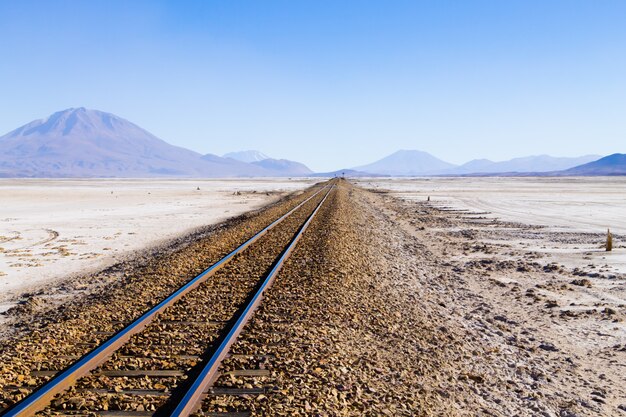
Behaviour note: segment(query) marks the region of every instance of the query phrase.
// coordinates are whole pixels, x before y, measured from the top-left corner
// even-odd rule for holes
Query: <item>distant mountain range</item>
[[[307,166],[301,163],[284,159],[274,159],[256,150],[248,150],[246,151],[232,152],[222,155],[226,158],[229,158],[259,166],[268,170],[286,175],[301,176],[306,176],[314,173]]]
[[[270,158],[270,157],[258,151],[254,150],[248,150],[246,151],[230,152],[223,155],[224,158],[231,158],[243,162],[249,163],[262,161]]]
[[[532,156],[512,159],[507,161],[495,162],[486,159],[474,160],[459,166],[448,163],[422,151],[400,150],[386,157],[367,165],[327,172],[311,174],[316,177],[369,177],[392,176],[589,176],[612,175],[626,175],[626,154],[615,154],[602,158],[596,155],[569,158],[544,155]]]
[[[382,174],[375,174],[349,169],[336,170],[336,171],[316,173],[310,176],[317,177],[344,177],[348,178],[363,177],[382,177],[387,176]]]
[[[479,159],[471,161],[448,171],[446,174],[490,173],[519,172],[533,172],[538,173],[564,170],[600,159],[601,155],[589,155],[578,157],[554,157],[547,155],[538,155],[511,159],[506,161],[495,162],[485,159]]]
[[[73,108],[58,112],[45,119],[34,121],[0,137],[0,177],[225,177],[290,176],[430,176],[435,175],[458,176],[486,176],[490,175],[525,176],[626,175],[626,154],[615,154],[602,158],[596,154],[573,158],[559,158],[546,155],[531,156],[498,162],[482,159],[474,160],[459,166],[444,161],[426,152],[415,150],[401,150],[369,164],[330,172],[316,174],[300,162],[271,158],[256,150],[233,152],[220,156],[212,154],[203,155],[187,149],[169,144],[136,125],[113,114],[82,108]]]
[[[34,121],[0,137],[0,177],[217,177],[305,175],[312,171],[297,162],[285,161],[275,164],[246,163],[232,158],[225,158],[210,154],[203,156],[187,149],[171,145],[136,125],[113,114],[82,108],[73,108],[58,112],[45,119]]]
[[[475,159],[459,166],[451,164],[435,157],[428,153],[420,151],[401,150],[370,164],[355,167],[354,170],[380,175],[403,176],[438,175],[453,175],[515,173],[538,173],[559,171],[575,167],[598,159],[601,155],[588,155],[575,158],[559,158],[547,155],[528,156],[523,158],[517,158],[506,161],[494,162],[487,159]]]
[[[266,159],[252,162],[251,164],[255,165],[284,176],[307,176],[314,173],[307,166],[301,163],[284,159],[278,159],[268,158]]]

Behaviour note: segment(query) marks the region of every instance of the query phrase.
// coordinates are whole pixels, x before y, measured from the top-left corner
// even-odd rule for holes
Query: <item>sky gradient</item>
[[[500,160],[535,154],[566,156],[626,152],[626,4],[622,1],[353,1],[65,1],[0,1],[0,135],[26,123],[66,108],[81,106],[113,113],[136,123],[166,141],[203,153],[221,153],[254,148],[272,156],[302,161],[318,172],[369,163],[399,149],[420,149],[455,164],[478,158]]]

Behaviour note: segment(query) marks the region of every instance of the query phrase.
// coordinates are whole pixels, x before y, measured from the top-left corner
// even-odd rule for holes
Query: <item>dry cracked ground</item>
[[[251,410],[253,415],[370,416],[626,416],[626,344],[624,321],[626,310],[626,276],[607,272],[600,266],[571,270],[538,251],[515,249],[506,241],[526,234],[538,239],[597,239],[589,235],[556,236],[530,225],[480,221],[478,215],[439,208],[428,202],[403,201],[381,192],[367,191],[342,180],[306,233],[257,312],[231,350],[236,354],[224,362],[224,370],[255,366],[270,370],[262,379],[250,380],[225,375],[216,382],[221,386],[272,387],[267,394],[243,396],[212,396],[203,407],[209,411]],[[5,332],[4,347],[36,326],[38,332],[45,332],[45,326],[60,325],[49,320],[34,326],[25,312],[23,319],[13,319],[20,332]],[[3,357],[0,366],[6,376],[12,358]],[[115,283],[99,282],[99,291]],[[0,387],[10,382],[2,375]],[[165,264],[175,251],[161,259]]]

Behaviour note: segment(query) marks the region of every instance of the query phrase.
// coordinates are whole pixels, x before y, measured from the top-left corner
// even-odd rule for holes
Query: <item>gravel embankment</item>
[[[451,383],[450,376],[464,373],[463,366],[451,361],[450,351],[462,351],[461,339],[443,327],[444,322],[435,313],[438,308],[424,308],[425,297],[415,285],[415,279],[420,273],[414,254],[423,248],[405,238],[398,229],[389,228],[386,220],[363,199],[363,192],[344,183],[312,225],[249,325],[231,351],[250,356],[228,359],[224,364],[225,370],[254,368],[259,365],[258,358],[264,357],[260,365],[270,370],[272,374],[264,379],[221,377],[216,386],[270,386],[276,390],[270,394],[247,398],[224,396],[212,397],[205,402],[205,411],[230,411],[252,409],[256,415],[407,415],[455,415],[462,403],[463,387]]]
[[[167,309],[145,329],[131,338],[126,345],[88,376],[79,380],[75,387],[56,400],[50,409],[44,411],[48,415],[60,410],[86,410],[93,412],[122,410],[127,411],[153,411],[165,404],[170,395],[184,380],[185,376],[155,377],[134,377],[98,375],[102,372],[138,370],[173,370],[187,374],[199,361],[207,347],[222,333],[225,325],[245,301],[302,224],[323,197],[323,191],[262,237],[245,251],[239,254],[228,264],[211,276],[208,280]],[[131,390],[155,390],[154,394],[147,395],[130,392]]]

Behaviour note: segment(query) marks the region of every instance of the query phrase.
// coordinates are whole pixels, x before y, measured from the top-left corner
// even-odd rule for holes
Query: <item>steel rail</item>
[[[199,373],[197,377],[184,393],[182,398],[169,416],[174,417],[188,417],[201,406],[203,395],[216,379],[220,364],[228,353],[230,347],[234,342],[261,302],[264,291],[272,285],[276,276],[281,269],[305,231],[335,186],[333,184],[322,200],[303,225],[289,245],[281,255],[256,292],[220,344]]]
[[[1,417],[29,417],[42,410],[50,403],[54,396],[68,389],[80,378],[86,375],[109,358],[112,354],[126,343],[131,337],[144,329],[160,313],[188,293],[196,288],[212,275],[232,260],[235,256],[243,251],[309,201],[319,194],[325,189],[333,186],[329,184],[321,188],[312,195],[282,216],[275,220],[241,245],[181,287],[103,343],[85,355],[20,401],[0,413]]]

